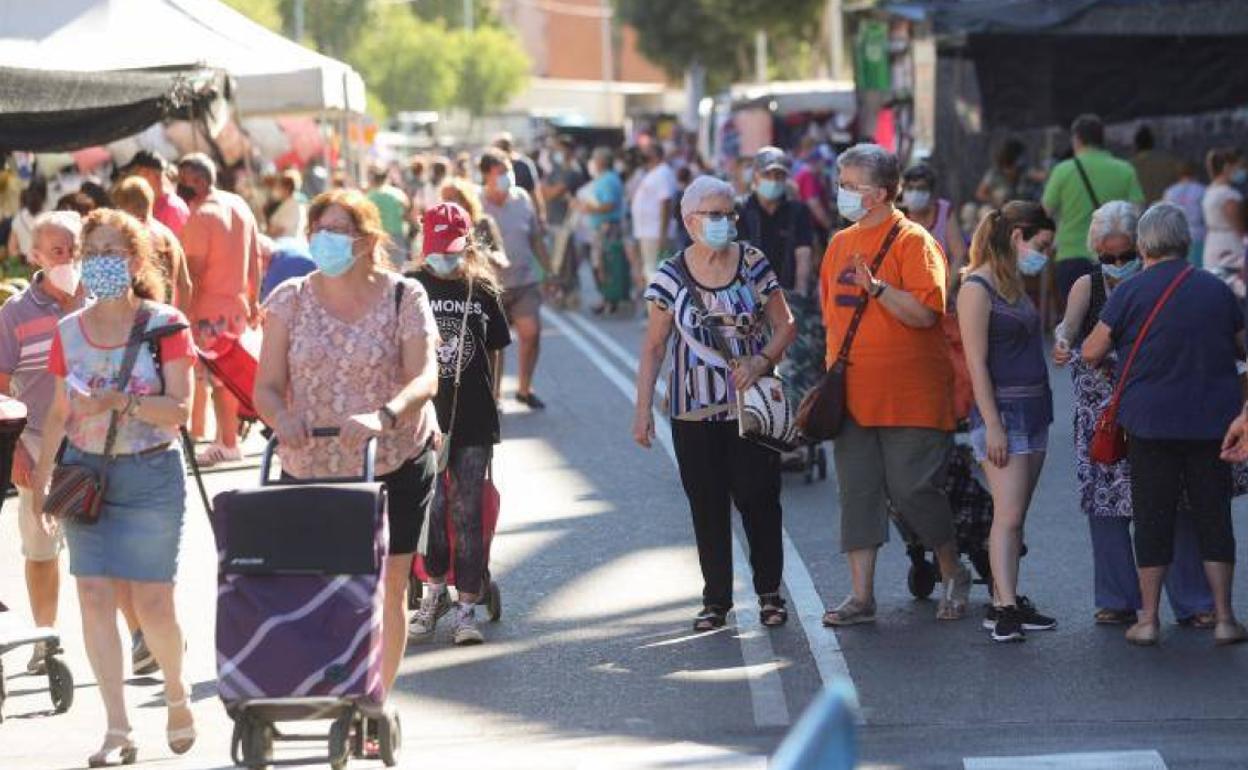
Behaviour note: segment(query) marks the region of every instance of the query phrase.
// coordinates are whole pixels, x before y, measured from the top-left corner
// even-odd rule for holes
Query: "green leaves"
[[[497,27],[478,27],[472,33],[462,30],[453,34],[451,47],[458,55],[457,67],[458,81],[454,104],[465,109],[475,118],[506,106],[511,97],[525,86],[530,68],[530,60],[514,35]]]

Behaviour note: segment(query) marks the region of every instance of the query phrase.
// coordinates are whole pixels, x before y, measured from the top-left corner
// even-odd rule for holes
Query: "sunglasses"
[[[737,222],[739,218],[738,214],[734,211],[727,212],[719,211],[699,211],[694,213],[697,215],[706,217],[713,222],[717,222],[725,219],[730,222]]]
[[[1120,265],[1128,263],[1138,258],[1138,253],[1133,250],[1118,255],[1102,254],[1098,255],[1099,262],[1103,265]]]

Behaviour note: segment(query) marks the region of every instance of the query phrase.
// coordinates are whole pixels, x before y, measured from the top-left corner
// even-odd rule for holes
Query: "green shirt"
[[[382,227],[392,238],[400,239],[404,237],[406,205],[403,193],[390,185],[385,185],[368,191],[367,197],[379,210]]]
[[[1051,173],[1043,194],[1042,202],[1057,223],[1056,244],[1058,260],[1092,256],[1087,245],[1087,238],[1094,206],[1072,158],[1055,165]],[[1116,158],[1106,150],[1095,148],[1082,151],[1077,156],[1084,168],[1097,199],[1101,205],[1114,200],[1127,200],[1138,205],[1144,203],[1144,196],[1135,171],[1130,163]]]

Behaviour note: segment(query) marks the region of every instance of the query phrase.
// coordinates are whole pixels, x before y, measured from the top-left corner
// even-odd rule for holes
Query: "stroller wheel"
[[[501,619],[502,613],[501,591],[496,583],[491,580],[486,596],[487,616],[490,622],[497,622]]]
[[[928,562],[924,561],[910,567],[908,574],[908,587],[913,597],[917,599],[928,599],[933,592],[938,581],[938,572],[935,566]]]
[[[49,656],[46,660],[50,696],[56,713],[64,713],[68,711],[74,702],[74,678],[68,666],[59,657]]]

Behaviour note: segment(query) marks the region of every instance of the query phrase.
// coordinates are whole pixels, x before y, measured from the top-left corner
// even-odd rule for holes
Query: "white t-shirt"
[[[1227,201],[1240,202],[1243,196],[1234,188],[1226,184],[1214,183],[1207,188],[1202,201],[1202,207],[1206,228],[1206,236],[1203,260],[1203,265],[1206,269],[1217,272],[1220,268],[1238,271],[1243,267],[1245,250],[1243,240],[1233,229],[1223,210]]]
[[[270,218],[270,234],[274,237],[289,237],[303,240],[306,236],[306,212],[303,206],[293,197],[284,199]]]
[[[676,178],[670,167],[665,163],[661,163],[645,173],[631,201],[631,213],[633,224],[633,236],[638,239],[660,239],[667,224],[662,218],[662,203],[673,198],[677,188]]]

